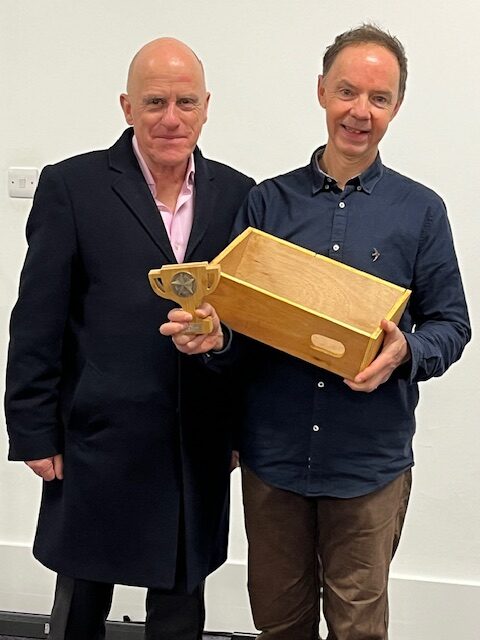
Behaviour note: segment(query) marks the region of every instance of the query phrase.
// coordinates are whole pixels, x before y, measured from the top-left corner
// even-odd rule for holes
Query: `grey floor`
[[[231,636],[218,636],[204,635],[202,640],[230,640]],[[15,636],[8,636],[1,635],[0,640],[28,640],[28,638],[21,637]]]

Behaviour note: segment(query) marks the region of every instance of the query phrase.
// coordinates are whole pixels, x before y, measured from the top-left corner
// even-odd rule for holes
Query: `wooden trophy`
[[[213,328],[213,320],[209,317],[201,320],[196,314],[196,310],[202,302],[205,296],[214,291],[220,279],[221,269],[219,265],[209,265],[207,261],[178,264],[166,265],[158,269],[149,270],[148,277],[152,288],[158,296],[175,301],[187,312],[192,315],[193,321],[189,323],[185,331],[186,334],[206,334],[211,332]]]

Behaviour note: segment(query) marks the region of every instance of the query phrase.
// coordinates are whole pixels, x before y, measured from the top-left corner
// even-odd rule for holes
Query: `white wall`
[[[478,29],[480,6],[475,0],[459,0],[454,4],[440,0],[365,1],[340,0],[184,0],[179,2],[154,0],[0,0],[1,147],[0,154],[0,369],[4,369],[9,311],[15,300],[19,272],[25,251],[24,228],[30,202],[8,199],[6,187],[8,166],[41,166],[81,151],[109,146],[124,128],[117,95],[122,91],[129,59],[142,44],[160,35],[173,35],[187,41],[203,59],[212,96],[210,116],[200,143],[206,155],[232,164],[259,179],[306,163],[313,149],[325,140],[324,119],[315,99],[316,79],[325,46],[342,30],[371,19],[400,37],[409,55],[410,71],[405,102],[381,147],[385,163],[436,189],[446,199],[474,322],[478,316],[480,299],[476,285],[479,275],[480,201],[479,174],[480,104]],[[477,611],[480,601],[480,459],[478,371],[480,367],[478,343],[474,340],[462,360],[444,378],[423,384],[415,446],[417,462],[412,499],[402,543],[392,569],[392,640],[480,639]],[[47,613],[51,603],[52,575],[31,560],[30,552],[40,491],[39,482],[19,463],[6,463],[6,437],[0,431],[0,609]],[[252,629],[245,591],[245,548],[237,477],[235,475],[232,542],[229,562],[209,581],[208,629]],[[113,615],[142,616],[142,593],[122,587],[117,593]]]

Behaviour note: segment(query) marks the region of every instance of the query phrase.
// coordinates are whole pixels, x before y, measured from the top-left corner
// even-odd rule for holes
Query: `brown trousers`
[[[306,497],[267,485],[250,470],[242,467],[242,478],[246,528],[249,545],[248,587],[254,621],[262,640],[319,640],[320,584],[319,567],[323,566],[323,611],[329,632],[328,640],[388,640],[388,599],[387,592],[389,568],[400,538],[411,488],[411,470],[406,472],[384,487],[368,495],[347,499],[320,497]]]

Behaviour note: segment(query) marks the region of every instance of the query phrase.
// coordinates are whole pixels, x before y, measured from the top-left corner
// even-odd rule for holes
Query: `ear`
[[[322,74],[318,75],[317,92],[318,100],[323,109],[324,107],[325,109],[325,78]]]
[[[403,99],[400,99],[396,104],[392,113],[392,115],[390,121],[395,117],[398,112],[403,101]]]
[[[123,110],[126,122],[130,125],[133,125],[133,117],[131,111],[131,105],[130,100],[128,94],[120,94],[120,102],[122,110]]]
[[[208,117],[208,109],[211,95],[212,94],[208,93],[206,95],[204,111],[204,118],[203,123],[205,123],[207,121]]]

